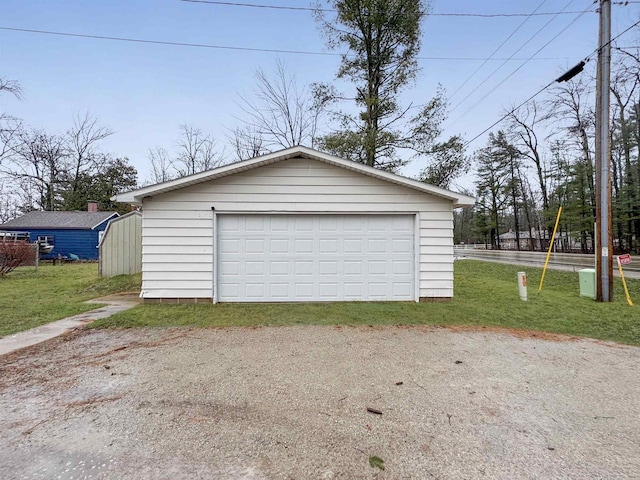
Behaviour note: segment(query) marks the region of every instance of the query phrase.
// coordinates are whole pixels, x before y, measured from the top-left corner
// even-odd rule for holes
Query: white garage
[[[209,171],[118,195],[115,200],[142,206],[142,297],[149,302],[251,302],[420,301],[453,297],[453,208],[475,203],[473,198],[302,147],[293,148],[225,166]]]

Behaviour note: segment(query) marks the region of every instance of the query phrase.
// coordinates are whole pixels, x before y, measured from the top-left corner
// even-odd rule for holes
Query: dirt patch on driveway
[[[0,479],[140,478],[145,479],[248,478],[636,478],[640,468],[640,376],[640,348],[614,347],[586,340],[556,342],[501,333],[431,328],[282,327],[250,329],[164,329],[79,331],[0,359]]]

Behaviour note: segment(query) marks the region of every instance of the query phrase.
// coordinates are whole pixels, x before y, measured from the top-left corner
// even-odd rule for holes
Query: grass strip
[[[88,300],[110,294],[125,291],[137,291],[140,287],[140,275],[99,278],[97,262],[59,265],[41,264],[37,271],[32,267],[21,267],[0,279],[0,337],[39,326],[60,319],[94,309],[100,306],[82,303]]]
[[[427,325],[493,327],[511,328],[581,336],[640,346],[640,310],[626,305],[620,279],[614,279],[614,303],[599,303],[579,295],[578,272],[547,271],[543,292],[539,296],[536,292],[542,269],[469,260],[455,261],[455,298],[446,303],[379,302],[307,303],[279,304],[205,304],[187,305],[147,304],[92,323],[91,328],[111,328],[188,326],[199,327],[247,327],[297,325]],[[529,302],[519,301],[516,275],[518,271],[526,271],[529,285]],[[632,279],[629,283],[631,297],[640,304],[640,281]]]

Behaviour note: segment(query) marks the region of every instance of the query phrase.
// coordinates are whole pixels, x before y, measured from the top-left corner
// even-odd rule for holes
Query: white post
[[[517,276],[518,280],[519,292],[520,299],[523,301],[528,301],[527,288],[526,273],[524,272],[518,272]]]

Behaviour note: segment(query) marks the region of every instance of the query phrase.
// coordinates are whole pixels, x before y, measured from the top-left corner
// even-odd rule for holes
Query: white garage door
[[[218,215],[218,300],[222,302],[263,302],[367,300],[414,300],[415,294],[414,215],[261,215]]]

